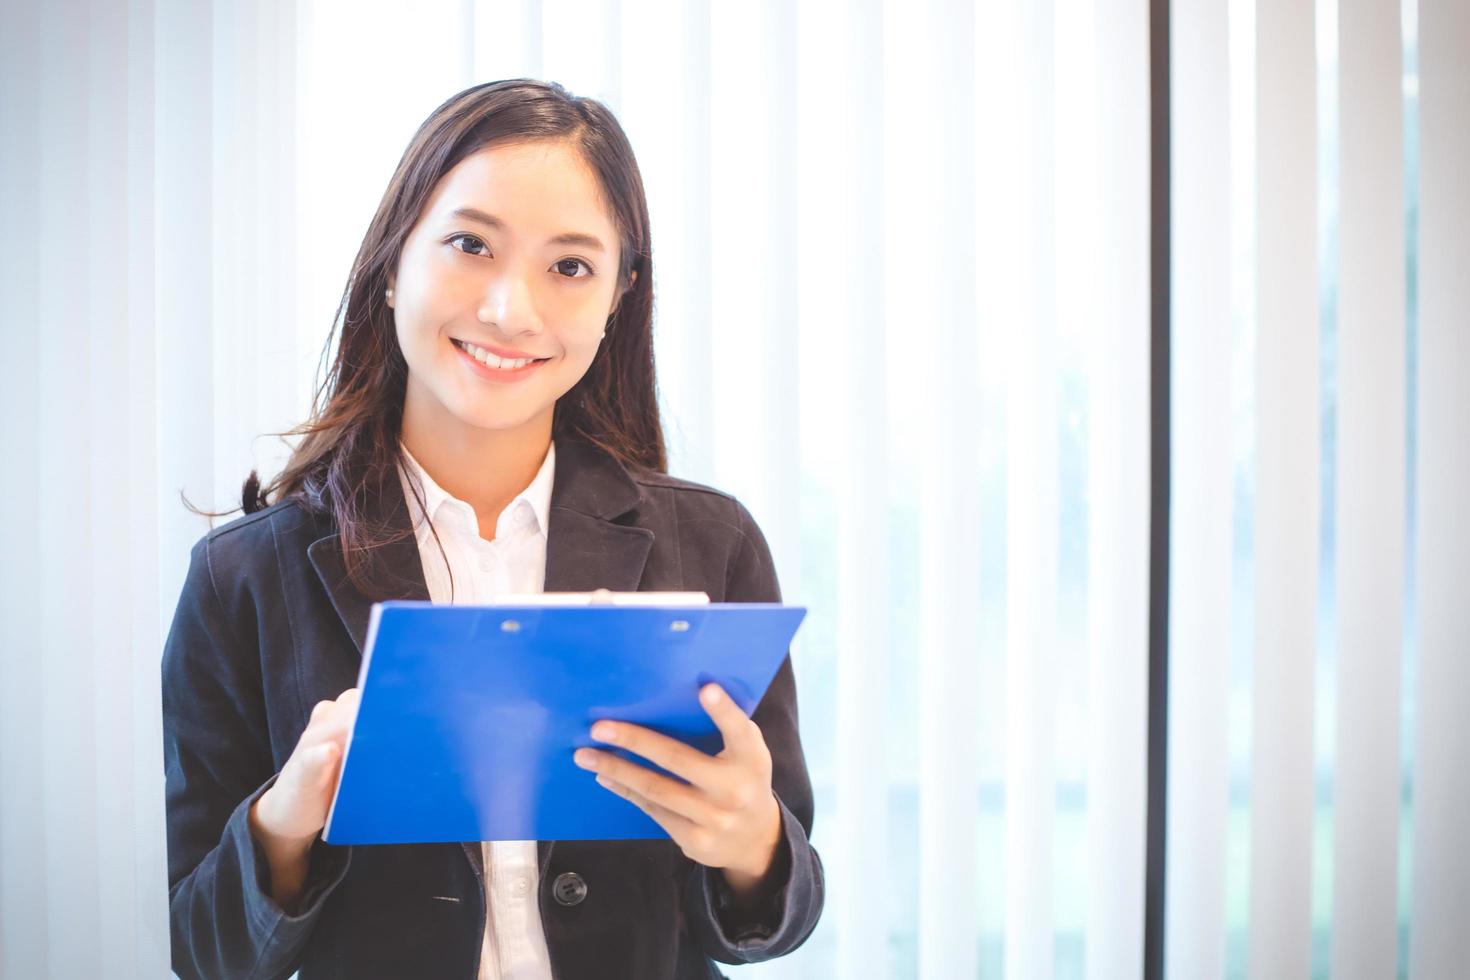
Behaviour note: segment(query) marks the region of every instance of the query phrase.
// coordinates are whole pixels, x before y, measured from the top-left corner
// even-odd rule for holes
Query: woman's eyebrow
[[[546,244],[579,246],[598,251],[606,251],[605,247],[598,237],[589,234],[568,232],[553,236]],[[506,230],[506,223],[495,216],[471,207],[460,207],[451,212],[450,217],[477,222],[500,231]]]

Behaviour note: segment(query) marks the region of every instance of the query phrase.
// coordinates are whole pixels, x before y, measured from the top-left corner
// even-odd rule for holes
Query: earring
[[[606,331],[604,330],[600,335],[600,339],[606,337]]]
[[[385,290],[385,298],[390,302],[393,298],[394,294],[394,290],[391,286]]]

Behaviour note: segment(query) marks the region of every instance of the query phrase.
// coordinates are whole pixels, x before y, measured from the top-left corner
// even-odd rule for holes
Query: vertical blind
[[[0,281],[5,297],[4,512],[0,707],[0,975],[159,977],[168,964],[158,660],[192,543],[208,526],[179,501],[228,508],[249,468],[277,471],[288,447],[268,436],[303,419],[347,268],[395,163],[421,119],[456,90],[498,77],[541,76],[608,103],[630,133],[653,215],[657,355],[673,472],[732,491],[748,505],[771,541],[786,598],[812,610],[793,653],[829,899],[820,927],[795,955],[728,973],[772,977],[1136,977],[1142,974],[1149,498],[1147,6],[1140,0],[866,0],[727,4],[686,0],[350,3],[345,0],[71,0],[5,6],[0,23]],[[1424,0],[1416,12],[1364,0],[1331,7],[1175,0],[1174,506],[1167,961],[1170,976],[1383,975],[1446,976],[1465,956],[1467,774],[1467,614],[1451,583],[1470,546],[1457,505],[1470,489],[1466,284],[1470,21],[1458,0]],[[1341,112],[1323,110],[1323,67],[1340,92]]]
[[[1470,317],[1463,269],[1470,243],[1464,176],[1470,169],[1470,11],[1456,0],[1286,0],[1276,3],[1177,0],[1173,5],[1174,236],[1171,677],[1166,973],[1170,976],[1450,977],[1462,971],[1470,941],[1464,928],[1470,851],[1460,833],[1470,812],[1470,727],[1464,719],[1470,622],[1453,585],[1470,553],[1470,527],[1459,503],[1470,489],[1470,413],[1463,374],[1470,368]]]
[[[1417,308],[1415,364],[1417,393],[1410,408],[1417,423],[1413,452],[1414,505],[1412,582],[1416,608],[1411,617],[1411,667],[1408,675],[1415,716],[1410,727],[1413,835],[1409,968],[1412,976],[1451,976],[1470,958],[1470,931],[1465,928],[1465,909],[1470,906],[1470,851],[1461,835],[1470,821],[1470,770],[1464,763],[1470,747],[1470,714],[1463,709],[1470,682],[1470,604],[1464,597],[1464,567],[1470,552],[1470,525],[1463,502],[1470,496],[1470,390],[1462,375],[1470,361],[1470,248],[1470,198],[1464,185],[1470,169],[1470,128],[1464,124],[1470,100],[1470,8],[1453,0],[1421,0],[1417,12],[1417,101],[1419,142]]]

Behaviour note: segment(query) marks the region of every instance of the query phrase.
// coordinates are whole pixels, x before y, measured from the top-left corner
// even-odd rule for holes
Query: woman
[[[422,125],[398,166],[356,258],[343,302],[336,355],[300,442],[280,476],[263,490],[253,472],[244,484],[244,515],[198,541],[162,660],[173,968],[182,976],[480,978],[684,978],[721,976],[711,961],[747,963],[789,953],[810,935],[823,906],[823,867],[809,842],[814,806],[798,734],[794,679],[788,657],[750,719],[711,683],[700,698],[725,738],[715,757],[630,723],[599,724],[591,735],[659,765],[687,783],[596,749],[576,753],[589,778],[640,806],[670,834],[669,840],[525,842],[336,847],[320,840],[356,704],[355,683],[372,602],[392,598],[479,602],[496,591],[696,590],[716,601],[779,601],[777,580],[763,535],[739,501],[718,491],[667,476],[652,357],[652,270],[647,208],[639,172],[624,133],[604,106],[539,81],[513,80],[476,86],[448,100]]]

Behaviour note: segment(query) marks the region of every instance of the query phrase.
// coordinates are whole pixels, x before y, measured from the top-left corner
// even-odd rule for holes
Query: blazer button
[[[553,896],[559,904],[569,907],[578,905],[585,899],[587,892],[587,886],[583,878],[575,872],[564,872],[557,876],[553,884]]]

